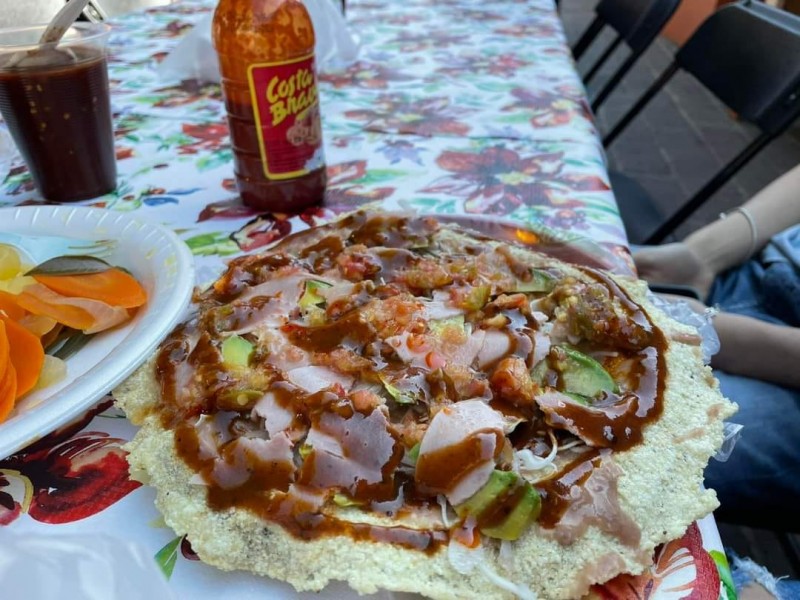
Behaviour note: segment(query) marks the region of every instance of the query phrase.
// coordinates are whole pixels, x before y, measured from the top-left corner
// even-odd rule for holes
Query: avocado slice
[[[491,475],[488,481],[481,489],[468,499],[454,508],[459,517],[463,519],[472,516],[478,518],[485,511],[490,508],[492,504],[498,497],[510,489],[516,482],[518,477],[514,472],[506,471],[494,470]]]
[[[412,404],[416,403],[416,398],[412,395],[404,392],[395,386],[386,378],[381,375],[379,378],[388,394],[399,404]]]
[[[507,517],[500,523],[494,526],[481,528],[481,532],[489,537],[505,540],[517,540],[531,523],[537,519],[541,510],[541,499],[539,493],[528,482],[521,482],[523,488],[520,494],[515,494],[517,498],[517,503]]]
[[[479,310],[483,308],[490,299],[492,289],[490,285],[478,285],[480,286],[473,287],[462,301],[459,307],[469,310]]]
[[[548,292],[552,291],[556,283],[556,278],[546,271],[538,269],[532,269],[531,274],[531,279],[527,281],[518,281],[514,291],[519,292]]]
[[[421,445],[418,441],[412,448],[406,451],[405,456],[408,462],[414,465],[417,463]]]
[[[325,298],[317,292],[322,289],[331,287],[331,284],[317,280],[308,280],[305,285],[304,292],[300,299],[298,304],[301,309],[305,309],[325,303]]]
[[[571,348],[563,346],[554,346],[550,355],[539,362],[531,369],[531,378],[542,387],[548,384],[548,372],[556,371],[560,381],[559,390],[565,393],[577,402],[588,405],[595,398],[603,392],[618,392],[619,388],[612,377],[599,362],[589,356]]]
[[[533,381],[537,383],[541,386],[545,386],[548,370],[549,372],[549,367],[547,357],[539,361],[530,371],[531,377]]]
[[[465,332],[465,322],[464,315],[459,315],[443,319],[435,320],[429,322],[429,328],[434,335],[441,337],[446,329],[450,328],[454,328],[462,332]]]
[[[618,386],[611,376],[598,361],[576,350],[566,347],[558,347],[567,356],[560,371],[564,390],[569,393],[590,398],[594,398],[602,392],[618,392]]]
[[[239,335],[232,335],[224,340],[221,346],[222,357],[225,364],[229,366],[235,366],[246,367],[249,363],[250,358],[254,349],[254,345]]]

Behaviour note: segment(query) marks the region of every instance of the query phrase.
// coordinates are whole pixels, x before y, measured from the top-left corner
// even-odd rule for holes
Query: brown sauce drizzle
[[[625,414],[622,420],[617,419],[611,425],[616,439],[622,440],[628,438],[628,442],[617,442],[614,448],[618,450],[625,450],[639,443],[646,425],[658,419],[663,411],[663,398],[667,375],[666,356],[667,343],[664,333],[654,325],[646,314],[610,277],[596,270],[585,268],[584,271],[607,286],[614,297],[618,298],[626,307],[635,323],[649,332],[649,345],[641,349],[638,355],[640,359],[633,389],[636,399],[636,410]]]
[[[491,431],[479,431],[460,442],[421,456],[416,466],[415,478],[418,486],[434,494],[441,493],[454,488],[462,478],[487,460],[482,451],[484,443],[482,437],[487,433],[494,433],[498,435],[495,444],[495,455],[499,453],[502,448],[502,440],[497,432]]]
[[[301,250],[299,257],[306,259],[310,259],[314,272],[318,273],[332,267],[335,263],[335,259],[343,251],[344,247],[342,239],[335,235],[330,235],[323,238],[319,241]]]
[[[294,537],[310,540],[325,536],[341,535],[358,540],[390,543],[414,550],[433,554],[449,541],[449,532],[441,530],[420,530],[399,526],[388,527],[348,522],[326,514],[298,495],[287,492],[291,479],[285,470],[268,466],[258,467],[245,484],[229,490],[213,485],[207,486],[209,507],[213,510],[221,511],[237,507],[244,508],[265,520],[279,525]],[[196,430],[187,422],[176,427],[175,438],[177,453],[191,469],[201,474],[209,482],[214,460],[200,460],[199,455],[199,442]]]
[[[572,489],[582,485],[589,477],[594,469],[600,466],[601,459],[599,450],[590,450],[580,455],[561,469],[559,473],[544,481],[536,483],[536,487],[540,491],[542,499],[542,510],[538,521],[539,525],[547,529],[551,529],[555,527],[572,503]]]
[[[305,350],[317,352],[329,352],[341,346],[347,341],[351,341],[360,346],[371,341],[375,338],[375,331],[362,317],[356,310],[331,323],[315,327],[306,327],[294,324],[285,326],[284,330],[293,344]]]
[[[647,347],[639,353],[641,357],[638,372],[634,377],[636,382],[635,391],[621,394],[606,393],[605,397],[589,407],[576,403],[566,403],[547,418],[555,426],[564,427],[568,422],[582,439],[597,447],[611,448],[618,451],[626,450],[639,444],[642,440],[645,425],[653,421],[661,414],[662,406],[660,401],[663,385],[663,378],[657,377],[658,351],[653,347]]]
[[[248,464],[249,476],[243,484],[228,490],[212,483],[213,460],[200,459],[200,441],[192,420],[202,413],[214,412],[213,395],[227,384],[216,341],[205,330],[214,320],[179,326],[162,346],[155,364],[164,402],[161,416],[165,425],[173,427],[177,451],[182,460],[211,484],[207,486],[209,507],[218,511],[240,506],[305,540],[330,535],[345,535],[354,539],[386,542],[430,553],[436,552],[451,539],[449,531],[376,526],[346,522],[330,515],[291,490],[291,486],[303,485],[303,475],[280,464]],[[381,288],[390,291],[394,274],[413,265],[418,255],[412,249],[429,246],[437,225],[429,219],[355,213],[340,222],[289,236],[266,256],[236,259],[215,286],[197,298],[205,311],[229,302],[250,286],[258,285],[276,269],[296,264],[318,272],[333,268],[343,249],[354,244],[386,248],[372,254],[382,266],[376,277],[387,279]],[[582,271],[602,284],[625,309],[628,318],[646,332],[647,346],[627,353],[641,358],[625,393],[608,395],[591,411],[572,403],[559,414],[575,423],[588,438],[606,442],[596,444],[621,451],[641,442],[643,428],[661,415],[666,372],[664,335],[638,306],[610,277],[587,267]],[[387,467],[383,483],[349,490],[359,502],[386,501],[395,498],[402,484],[406,507],[425,506],[435,500],[430,494],[450,489],[483,460],[480,439],[473,435],[461,443],[422,456],[414,474],[395,472],[403,453],[395,453]],[[362,349],[376,340],[375,330],[357,310],[376,294],[359,283],[352,301],[328,308],[335,320],[319,327],[307,327],[292,323],[281,328],[291,343],[309,352],[329,352],[340,347]],[[591,449],[536,486],[543,498],[539,525],[553,529],[570,507],[573,488],[581,486],[602,463],[604,450]],[[293,427],[308,427],[317,411],[353,411],[349,401],[328,391],[304,396],[287,389],[278,394],[278,404],[295,412]],[[538,325],[530,314],[515,309],[499,311],[509,320],[503,331],[510,339],[509,356],[522,351],[521,336],[530,337]],[[497,498],[478,526],[488,527],[502,523],[526,491],[519,485]],[[228,330],[255,317],[266,300],[258,299],[231,315]],[[526,422],[512,436],[515,448],[529,447],[537,428]],[[521,279],[531,278],[530,268],[507,251],[502,253],[510,270]],[[491,406],[507,415],[532,418],[534,408],[523,410],[494,401]],[[435,401],[449,401],[451,391],[433,381],[430,388]],[[188,390],[187,370],[194,373],[192,388]],[[312,451],[304,471],[314,470]],[[496,456],[503,446],[503,436],[497,437]],[[466,247],[467,254],[478,254],[483,250]]]

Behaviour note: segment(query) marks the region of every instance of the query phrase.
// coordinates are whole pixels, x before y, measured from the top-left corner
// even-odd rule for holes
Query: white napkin
[[[164,79],[197,79],[203,81],[220,82],[219,66],[216,53],[213,47],[211,33],[212,13],[197,22],[193,28],[161,63],[158,68],[159,76]],[[316,37],[316,54],[317,68],[321,70],[328,67],[340,67],[353,61],[357,56],[359,48],[358,42],[348,30],[347,23],[333,0],[303,0],[311,17]]]

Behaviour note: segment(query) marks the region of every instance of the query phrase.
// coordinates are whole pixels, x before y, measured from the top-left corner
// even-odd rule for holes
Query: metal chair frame
[[[766,107],[758,107],[758,114],[751,118],[747,115],[739,115],[756,124],[761,130],[760,134],[754,139],[683,205],[651,234],[645,239],[644,244],[656,244],[660,243],[707,201],[717,191],[770,142],[786,130],[800,115],[800,75],[796,75],[795,80],[787,82],[786,91]],[[691,65],[684,64],[681,52],[693,42],[691,38],[680,52],[676,55],[676,59],[644,93],[634,105],[603,139],[604,146],[609,147],[654,97],[673,77],[682,68],[692,73]],[[775,19],[777,15],[768,12],[778,10],[759,3],[755,4],[750,0],[745,0],[739,5],[750,9],[766,20]],[[714,14],[733,9],[737,5],[727,5]],[[800,19],[796,19],[797,34],[800,41]],[[787,18],[797,18],[790,14]],[[707,88],[707,84],[700,80]]]
[[[640,10],[638,18],[630,19],[614,18],[620,9],[616,4],[621,0],[601,0],[596,10],[596,17],[582,35],[573,48],[573,57],[578,61],[606,26],[610,26],[616,33],[613,40],[583,78],[587,86],[600,69],[623,42],[627,44],[631,52],[591,102],[592,110],[597,111],[654,40],[661,30],[680,4],[680,0],[651,0],[647,6]],[[635,11],[641,7],[631,6],[629,11],[632,16],[636,17]],[[643,0],[635,0],[633,4],[641,4]]]

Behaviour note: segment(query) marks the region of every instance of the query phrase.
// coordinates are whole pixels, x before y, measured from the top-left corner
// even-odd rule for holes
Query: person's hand
[[[714,278],[714,274],[704,260],[700,257],[686,244],[682,242],[642,247],[633,253],[633,258],[641,278],[653,284],[673,284],[689,286],[697,290],[703,299],[707,296]]]

